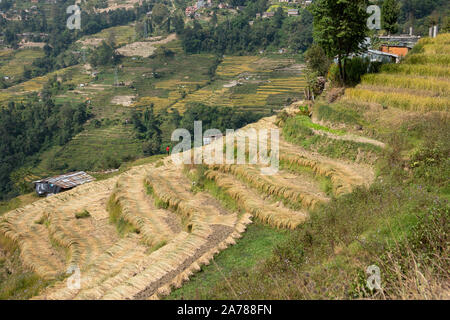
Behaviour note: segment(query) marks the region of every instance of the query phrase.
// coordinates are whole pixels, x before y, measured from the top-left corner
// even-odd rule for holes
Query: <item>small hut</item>
[[[95,180],[94,178],[83,171],[78,172],[70,173],[34,181],[33,182],[35,186],[36,193],[40,196],[47,196],[53,194],[55,194],[71,189],[75,187]]]

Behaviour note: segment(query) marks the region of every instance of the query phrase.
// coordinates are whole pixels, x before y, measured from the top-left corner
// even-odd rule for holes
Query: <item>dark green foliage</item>
[[[6,198],[9,194],[10,196],[14,181],[11,181],[10,175],[12,171],[22,165],[32,156],[44,149],[54,145],[62,145],[69,141],[72,136],[81,131],[82,125],[88,118],[88,112],[84,104],[74,106],[70,105],[56,105],[50,100],[39,101],[35,100],[24,104],[10,102],[7,107],[0,108],[0,134],[2,138],[0,142],[0,182],[0,198]]]
[[[304,54],[305,61],[308,67],[311,71],[316,72],[320,76],[326,76],[331,63],[330,59],[327,56],[322,48],[318,44],[313,44]]]
[[[360,83],[362,76],[367,73],[376,73],[380,71],[382,63],[378,62],[370,62],[368,58],[355,57],[350,59],[344,59],[344,66],[346,77],[346,85],[350,86],[354,86]],[[334,83],[339,84],[341,79],[340,78],[340,73],[338,65],[332,65],[329,72],[329,79]]]
[[[398,1],[396,0],[384,0],[382,7],[382,27],[390,33],[388,34],[393,34],[397,32],[399,27],[398,25],[398,21],[400,13],[400,5]]]
[[[346,62],[346,57],[353,53],[359,53],[365,49],[361,45],[368,34],[366,6],[367,0],[318,0],[313,3],[312,10],[314,17],[314,39],[324,50],[330,58],[338,57],[339,76],[342,83],[347,83]]]
[[[152,12],[152,17],[153,19],[158,25],[162,23],[169,15],[169,11],[166,6],[166,5],[158,3],[153,7]]]
[[[188,130],[193,138],[194,130],[194,121],[202,121],[203,131],[213,128],[225,133],[226,129],[237,129],[242,127],[259,119],[262,116],[249,112],[241,112],[235,109],[224,107],[212,107],[201,104],[191,104],[181,117],[176,109],[172,109],[170,113],[165,110],[156,114],[153,110],[153,105],[141,112],[135,111],[132,115],[132,121],[139,139],[144,140],[143,150],[145,155],[151,155],[165,153],[167,146],[172,146],[177,143],[171,141],[171,135],[174,130],[178,128],[183,128]]]
[[[399,21],[400,26],[403,26],[403,32],[409,32],[409,26],[413,26],[414,33],[419,35],[426,36],[428,35],[428,28],[435,24],[439,24],[442,31],[445,27],[446,19],[448,24],[448,19],[450,7],[450,2],[447,0],[401,0],[401,7]]]
[[[255,19],[255,14],[264,12],[268,5],[266,0],[254,2],[247,2],[247,7],[237,15],[217,25],[213,23],[209,26],[203,26],[195,20],[192,27],[185,28],[181,36],[183,47],[186,53],[210,52],[225,53],[252,53],[262,49],[281,47],[289,48],[292,52],[305,51],[312,42],[312,15],[306,10],[300,9],[300,17],[287,17],[281,8],[276,13],[274,17],[270,19]],[[249,25],[249,21],[254,21],[253,25]]]
[[[94,67],[115,64],[119,61],[120,57],[119,56],[115,51],[113,46],[104,41],[102,41],[101,45],[95,49],[89,58],[89,61]]]

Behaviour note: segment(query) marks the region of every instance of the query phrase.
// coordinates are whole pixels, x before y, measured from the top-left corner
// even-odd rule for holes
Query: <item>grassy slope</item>
[[[449,214],[450,138],[448,114],[424,111],[435,109],[433,103],[418,109],[413,104],[402,104],[403,111],[395,108],[396,104],[375,105],[371,99],[363,100],[346,96],[340,101],[329,106],[320,101],[315,108],[315,114],[324,122],[352,131],[355,125],[362,126],[365,134],[387,141],[388,146],[385,151],[377,150],[378,160],[376,164],[378,176],[376,181],[369,189],[361,188],[348,195],[333,200],[327,205],[313,212],[309,221],[288,236],[288,240],[277,245],[265,260],[243,269],[235,268],[226,281],[208,281],[217,277],[215,265],[206,268],[185,287],[172,294],[170,298],[310,299],[336,298],[341,299],[367,298],[384,299],[418,299],[449,298]],[[283,130],[296,142],[295,136],[309,134],[310,123],[289,119]],[[372,291],[367,286],[367,267],[374,264],[381,269],[382,291]],[[239,245],[217,257],[218,267],[229,271],[229,261],[241,256]],[[436,40],[424,40],[415,50],[429,52],[433,46],[449,43],[449,35],[442,35]],[[434,76],[419,74],[429,95],[437,94],[433,86]],[[406,63],[398,67],[399,73],[392,73],[392,67],[386,68],[389,73],[397,76],[396,83],[404,82],[406,87],[410,85],[401,72],[410,65]],[[428,68],[436,68],[440,62],[433,63],[433,56],[426,59]],[[441,77],[438,85],[448,85],[449,77]],[[308,146],[321,145],[322,141],[312,141]],[[449,101],[444,92],[445,97],[448,112]],[[340,147],[330,143],[332,150]],[[423,112],[410,112],[419,109]]]
[[[38,48],[30,48],[26,49],[22,49],[13,51],[8,50],[0,51],[0,77],[8,76],[13,80],[17,80],[22,77],[25,65],[31,65],[35,59],[45,56],[43,50]]]
[[[216,283],[227,283],[227,279],[234,273],[245,272],[269,257],[274,247],[286,239],[288,235],[288,231],[274,229],[259,223],[254,223],[248,227],[242,238],[238,240],[237,244],[222,252],[215,258],[211,264],[207,266],[203,266],[200,272],[195,274],[183,287],[172,292],[168,299],[221,299],[220,293],[213,292],[212,289]]]

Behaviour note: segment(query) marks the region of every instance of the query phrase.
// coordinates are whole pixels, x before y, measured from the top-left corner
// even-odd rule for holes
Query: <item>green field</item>
[[[31,65],[35,59],[43,57],[44,53],[42,49],[36,48],[26,48],[28,49],[10,50],[6,50],[0,51],[0,77],[2,78],[6,76],[11,79],[5,83],[18,80],[22,77],[25,67]]]
[[[274,229],[260,223],[254,223],[248,227],[242,238],[238,240],[237,244],[220,253],[209,265],[203,266],[201,271],[193,276],[190,281],[184,284],[182,288],[173,291],[166,299],[181,299],[186,300],[197,299],[221,299],[220,290],[215,291],[217,285],[223,286],[227,286],[231,275],[241,272],[245,272],[251,270],[270,256],[273,249],[288,238],[289,231]]]

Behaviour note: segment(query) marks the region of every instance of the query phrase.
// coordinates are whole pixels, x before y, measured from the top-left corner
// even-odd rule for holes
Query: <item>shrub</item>
[[[80,219],[87,218],[91,216],[89,212],[86,209],[81,212],[79,212],[75,213],[75,215],[76,219]]]
[[[362,76],[368,73],[378,73],[382,68],[383,63],[377,62],[372,62],[367,58],[355,57],[351,59],[346,59],[345,63],[346,73],[347,77],[345,85],[354,86],[361,82]],[[329,68],[328,79],[335,85],[340,84],[340,78],[338,65],[334,64]]]

